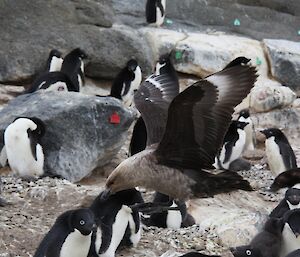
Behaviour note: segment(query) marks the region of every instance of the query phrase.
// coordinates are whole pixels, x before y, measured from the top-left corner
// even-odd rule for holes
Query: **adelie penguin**
[[[159,213],[157,213],[151,214],[149,218],[143,218],[142,220],[145,225],[150,226],[155,226],[163,228],[168,228],[177,229],[181,227],[191,226],[191,225],[195,224],[193,217],[188,214],[185,202],[181,201],[176,201],[168,196],[160,193],[156,191],[155,196],[153,202],[156,203],[168,203],[168,206],[173,207],[179,207],[179,210],[170,210]]]
[[[79,92],[82,86],[84,86],[85,79],[84,76],[84,64],[83,59],[87,58],[87,56],[85,52],[81,49],[80,48],[76,48],[69,53],[65,56],[61,67],[61,72],[65,73],[70,79],[72,82],[77,92]]]
[[[96,228],[96,226],[93,212],[88,209],[79,209],[75,210],[71,210],[64,213],[59,216],[50,230],[46,235],[35,252],[34,257],[87,257],[90,249],[92,237],[92,233]]]
[[[279,254],[281,246],[281,236],[282,224],[279,219],[270,218],[265,224],[263,230],[255,236],[252,240],[249,245],[239,246],[240,247],[230,248],[232,254],[236,257],[279,257]]]
[[[283,228],[282,231],[282,241],[280,253],[280,257],[284,257],[293,251],[294,251],[300,248],[300,209],[295,209],[289,211],[285,213],[282,219]]]
[[[125,190],[112,195],[108,198],[103,197],[103,193],[100,194],[94,201],[90,208],[95,215],[97,222],[98,229],[93,241],[92,247],[90,253],[91,256],[109,257],[114,257],[115,253],[121,242],[125,245],[132,244],[136,246],[141,236],[140,216],[138,211],[130,209],[129,205],[143,202],[140,192],[135,189],[128,189],[130,190]]]
[[[292,169],[297,168],[296,158],[293,150],[289,143],[289,141],[281,130],[276,128],[272,128],[261,131],[266,137],[265,145],[266,153],[267,158],[269,167],[272,172],[276,176],[285,171]]]
[[[283,217],[283,216],[287,211],[300,208],[300,188],[299,183],[298,185],[292,188],[290,188],[286,191],[284,199],[276,206],[272,212],[271,211],[270,217],[279,218]]]
[[[149,24],[153,24],[157,26],[158,27],[162,25],[164,21],[165,17],[166,7],[166,0],[147,0],[146,5],[146,20]]]
[[[281,173],[275,178],[270,188],[270,190],[275,192],[282,188],[290,187],[294,187],[296,185],[300,183],[300,168],[293,168],[295,169],[288,170]]]
[[[141,83],[142,79],[142,74],[141,69],[136,60],[132,59],[127,62],[127,63],[125,67],[121,70],[114,80],[111,89],[110,96],[120,99],[127,106],[131,106],[132,104],[134,93],[137,90]]]
[[[63,60],[61,52],[55,49],[54,49],[50,51],[48,59],[46,65],[46,70],[47,72],[51,72],[60,71],[61,69],[62,64]]]
[[[29,89],[28,89],[24,92],[25,94],[32,93],[38,90],[53,91],[71,91],[78,92],[77,88],[73,83],[68,76],[62,72],[58,71],[54,71],[56,72],[47,72],[42,74],[36,78]]]
[[[13,172],[17,174],[22,177],[27,177],[42,176],[44,173],[44,154],[42,145],[41,140],[45,133],[45,123],[38,118],[34,117],[19,117],[14,120],[5,130],[4,135],[4,149],[8,162]]]
[[[253,123],[250,116],[249,109],[245,109],[240,111],[239,116],[237,120],[241,122],[246,122],[247,124],[244,129],[244,130],[246,134],[246,140],[244,148],[244,151],[248,150],[252,151],[255,149],[254,144],[254,140],[255,136],[254,134],[255,132],[253,128]]]
[[[244,129],[248,124],[249,123],[238,121],[232,121],[228,129],[224,139],[223,141],[223,145],[220,151],[220,152],[215,159],[215,163],[214,165],[216,168],[229,170],[230,165],[231,163],[239,158],[242,154],[246,141],[246,133]]]

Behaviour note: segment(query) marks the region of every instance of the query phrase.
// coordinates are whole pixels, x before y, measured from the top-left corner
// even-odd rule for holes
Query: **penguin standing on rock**
[[[61,69],[62,64],[63,60],[61,52],[55,49],[54,49],[50,51],[48,59],[46,65],[46,70],[47,72],[51,72],[60,71]]]
[[[298,184],[296,187],[290,188],[286,191],[284,199],[280,202],[278,206],[271,212],[270,217],[279,218],[283,217],[283,216],[287,211],[300,208],[300,188]]]
[[[127,62],[126,67],[124,67],[116,77],[113,82],[111,89],[110,96],[117,98],[123,101],[123,103],[127,106],[131,106],[132,104],[134,92],[137,90],[141,83],[142,79],[142,74],[141,69],[136,60],[132,59]]]
[[[136,246],[141,236],[140,217],[138,211],[133,210],[128,206],[134,204],[143,202],[140,192],[135,189],[130,189],[121,191],[107,198],[103,197],[103,192],[95,199],[90,208],[95,215],[98,228],[90,252],[91,256],[109,257],[113,257],[122,240],[124,245],[132,244]]]
[[[255,149],[254,146],[254,134],[253,123],[251,119],[250,114],[248,109],[243,109],[245,110],[241,110],[239,114],[238,121],[247,123],[249,124],[245,126],[244,130],[246,134],[246,140],[244,150],[248,150],[252,151]]]
[[[41,140],[45,133],[45,124],[39,119],[35,117],[19,117],[14,120],[6,129],[4,133],[4,141],[6,154],[8,162],[11,168],[14,172],[22,177],[40,176],[44,174],[44,156],[43,149],[41,144]]]
[[[270,169],[276,176],[285,171],[292,169],[297,168],[296,158],[293,150],[289,143],[289,141],[281,130],[276,128],[272,128],[261,131],[266,137],[265,145],[268,164]]]
[[[146,21],[151,24],[155,24],[158,27],[162,25],[164,21],[166,8],[166,0],[147,0],[146,7]]]
[[[84,64],[83,59],[87,58],[87,56],[85,52],[79,48],[76,48],[66,55],[63,61],[61,68],[61,72],[65,73],[70,79],[75,87],[76,91],[79,92],[81,87],[84,86],[85,79],[84,78]]]
[[[240,157],[243,151],[246,141],[246,133],[244,129],[248,124],[249,123],[238,121],[232,121],[230,125],[224,138],[223,145],[220,152],[216,158],[215,159],[215,167],[220,169],[224,169],[228,170],[231,163],[236,160]]]
[[[78,209],[65,212],[57,218],[53,226],[44,238],[40,244],[33,257],[87,257],[91,244],[92,233],[96,227],[95,223],[94,216],[91,210],[87,209]]]

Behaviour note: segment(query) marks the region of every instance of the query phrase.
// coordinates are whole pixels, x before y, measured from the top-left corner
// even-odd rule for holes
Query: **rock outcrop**
[[[127,136],[127,131],[134,118],[134,114],[123,107],[120,101],[110,97],[104,98],[92,96],[86,96],[78,93],[70,92],[38,92],[36,93],[20,96],[13,100],[4,108],[0,112],[1,117],[0,130],[2,136],[7,126],[18,116],[38,117],[46,123],[46,132],[42,140],[42,144],[45,156],[45,163],[44,168],[45,172],[61,176],[73,182],[78,181],[89,174],[95,168],[109,163],[119,150],[124,143]],[[113,114],[118,114],[120,118],[120,122],[110,122],[110,119]],[[3,136],[0,138],[0,144],[1,150],[3,145]]]

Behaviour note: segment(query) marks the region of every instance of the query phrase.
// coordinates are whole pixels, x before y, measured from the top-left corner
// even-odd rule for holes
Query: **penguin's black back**
[[[129,149],[130,155],[133,155],[144,150],[146,148],[147,140],[147,133],[146,126],[142,117],[139,117],[135,124],[132,135]]]
[[[123,87],[125,86],[124,90],[124,94],[126,94],[129,90],[131,81],[133,81],[135,76],[133,71],[128,70],[127,66],[121,70],[116,77],[113,82],[111,89],[110,96],[114,97],[121,100],[122,99],[122,95]]]
[[[156,4],[157,0],[147,0],[146,5],[146,21],[149,23],[155,23],[156,21]]]
[[[39,89],[46,89],[56,82],[64,82],[66,85],[68,89],[68,91],[75,91],[77,90],[75,86],[68,76],[65,74],[61,72],[46,72],[44,73],[43,73],[36,78],[32,84],[32,86],[24,92],[25,94],[30,93],[32,93],[38,90]]]
[[[292,148],[289,143],[287,137],[286,139],[285,135],[281,135],[280,137],[275,136],[275,143],[279,146],[280,152],[283,158],[284,164],[286,168],[286,170],[291,170],[289,169],[297,168],[297,163],[295,154]]]

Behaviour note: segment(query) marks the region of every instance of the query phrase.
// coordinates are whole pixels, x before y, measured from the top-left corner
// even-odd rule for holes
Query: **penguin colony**
[[[141,239],[143,226],[153,226],[176,229],[192,225],[196,222],[188,212],[185,200],[196,197],[207,197],[240,189],[241,190],[252,191],[250,184],[239,175],[231,170],[232,164],[241,158],[244,151],[255,151],[255,132],[249,110],[242,110],[236,120],[232,120],[233,108],[243,100],[253,87],[257,77],[255,68],[250,65],[250,59],[239,57],[232,61],[220,71],[200,80],[180,93],[178,75],[172,64],[172,55],[168,53],[159,57],[153,74],[142,83],[142,71],[136,59],[130,59],[113,81],[109,97],[116,97],[128,107],[135,105],[141,114],[134,127],[129,150],[131,157],[121,163],[107,179],[105,190],[99,194],[88,208],[72,210],[60,214],[37,248],[34,257],[114,257],[119,247],[136,247]],[[276,177],[270,189],[276,191],[283,188],[287,188],[283,199],[270,214],[261,232],[254,237],[249,244],[229,249],[234,256],[275,257],[300,257],[300,186],[300,168],[297,168],[295,155],[284,133],[276,128],[269,128],[260,132],[266,136],[265,144],[267,160],[270,169]],[[15,174],[24,178],[42,177],[46,175],[43,169],[45,155],[43,147],[43,137],[47,130],[47,123],[36,117],[17,117],[4,131],[4,144],[0,160],[3,167],[7,163]],[[51,91],[71,91],[80,92],[85,82],[83,60],[88,57],[82,49],[76,48],[63,57],[61,52],[55,49],[50,52],[45,69],[24,93],[29,94],[38,90]],[[146,21],[160,27],[165,19],[166,0],[148,0],[146,6]],[[146,204],[136,186],[141,186],[155,190],[152,206]],[[198,252],[190,252],[181,256],[208,256]],[[223,171],[217,174],[209,173],[214,167]],[[0,206],[5,207],[7,202],[0,197]]]

